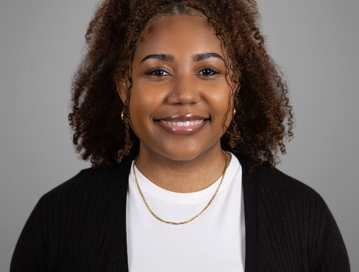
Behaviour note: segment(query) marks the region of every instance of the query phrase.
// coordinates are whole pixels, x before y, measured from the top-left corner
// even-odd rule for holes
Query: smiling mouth
[[[183,121],[176,122],[172,121],[159,120],[159,122],[164,124],[167,125],[177,126],[181,127],[185,127],[196,126],[204,122],[206,120],[204,119],[200,120],[192,121],[187,121],[181,122]]]
[[[197,132],[202,129],[202,127],[211,119],[200,116],[188,114],[189,115],[181,116],[173,116],[159,119],[155,120],[160,126],[162,128],[166,131],[177,135],[191,135]]]

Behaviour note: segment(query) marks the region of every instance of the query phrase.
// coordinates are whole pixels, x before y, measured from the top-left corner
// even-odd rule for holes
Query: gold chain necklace
[[[138,182],[137,179],[135,171],[135,167],[137,156],[135,159],[133,165],[133,170],[135,178],[136,183],[140,194],[147,208],[152,215],[158,220],[164,223],[172,225],[181,225],[186,224],[192,221],[201,215],[209,206],[212,202],[216,196],[219,190],[225,176],[226,171],[228,166],[228,160],[227,156],[223,150],[222,151],[226,161],[225,163],[225,167],[223,171],[222,177],[219,185],[213,196],[208,203],[201,212],[197,214],[197,215],[186,221],[178,222],[173,222],[164,220],[157,216],[150,208],[141,190]]]

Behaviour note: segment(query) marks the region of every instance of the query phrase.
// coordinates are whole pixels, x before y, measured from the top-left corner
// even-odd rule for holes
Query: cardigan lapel
[[[258,201],[257,200],[257,183],[256,176],[258,171],[250,172],[247,164],[245,160],[236,154],[236,156],[240,162],[242,169],[242,184],[244,200],[245,226],[245,272],[254,272],[258,271],[258,237],[257,206]]]
[[[116,164],[115,168],[112,172],[112,178],[114,179],[116,186],[115,185],[116,190],[114,202],[115,225],[114,234],[115,232],[114,243],[114,254],[115,271],[128,272],[127,240],[126,229],[126,207],[128,184],[128,179],[131,167],[132,160],[135,158],[135,155],[131,154],[128,156],[124,157],[120,164]]]
[[[114,206],[116,218],[114,234],[118,236],[114,239],[115,257],[115,263],[116,271],[128,272],[127,244],[126,227],[126,204],[128,185],[128,177],[130,172],[132,160],[135,158],[136,154],[131,154],[124,158],[121,164],[116,164],[110,178],[114,179],[116,186],[115,186],[117,193],[115,193]],[[258,236],[257,209],[257,190],[256,171],[252,172],[249,172],[248,166],[245,160],[236,154],[236,155],[242,167],[242,181],[244,201],[245,223],[245,272],[256,272],[258,269]]]

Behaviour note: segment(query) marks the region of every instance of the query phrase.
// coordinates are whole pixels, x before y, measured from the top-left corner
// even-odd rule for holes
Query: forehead
[[[140,37],[136,51],[135,56],[137,55],[158,53],[185,54],[193,54],[207,52],[215,52],[223,56],[222,44],[219,38],[215,34],[214,30],[205,19],[198,16],[186,15],[174,15],[176,16],[163,17],[156,20],[143,30]]]

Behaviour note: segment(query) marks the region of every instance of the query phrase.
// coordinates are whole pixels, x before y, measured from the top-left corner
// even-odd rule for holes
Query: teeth
[[[160,122],[167,125],[178,126],[186,126],[184,127],[190,126],[194,126],[200,124],[204,122],[204,120],[189,121],[181,122],[169,122],[162,120],[160,120]]]

